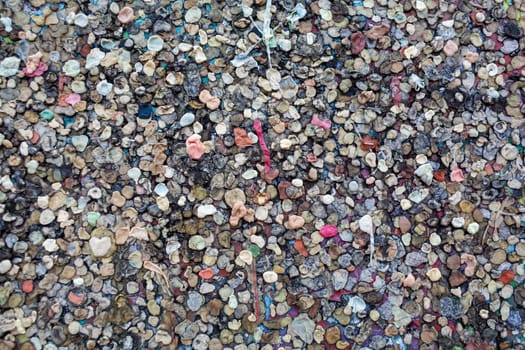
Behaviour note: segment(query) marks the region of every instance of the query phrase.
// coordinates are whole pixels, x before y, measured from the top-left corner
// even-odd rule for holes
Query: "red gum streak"
[[[268,148],[265,143],[261,122],[257,119],[254,122],[254,128],[259,140],[260,147],[263,153],[264,163],[265,173],[269,173],[271,168],[270,153],[269,149]]]

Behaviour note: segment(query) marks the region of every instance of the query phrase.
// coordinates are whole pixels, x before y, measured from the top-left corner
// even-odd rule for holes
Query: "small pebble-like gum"
[[[234,227],[238,226],[240,222],[241,219],[247,214],[247,210],[243,202],[239,201],[238,201],[234,203],[234,204],[231,211],[231,215],[229,221],[230,225]]]
[[[200,135],[195,134],[191,136],[186,140],[186,151],[188,155],[191,159],[198,160],[200,160],[205,152],[205,147],[203,143],[202,144]]]
[[[291,215],[288,219],[288,220],[287,224],[290,229],[298,229],[303,227],[305,223],[305,221],[303,217],[296,215]]]
[[[235,143],[238,147],[242,149],[248,147],[252,145],[252,141],[251,140],[248,136],[246,131],[244,129],[240,128],[234,128],[234,139]]]
[[[54,118],[54,114],[51,110],[47,109],[46,109],[41,112],[40,113],[41,118],[48,121],[53,119]]]
[[[213,269],[211,268],[207,268],[200,271],[199,271],[198,275],[203,279],[208,280],[213,278],[214,274]]]
[[[361,139],[360,148],[365,151],[378,150],[378,140],[374,139],[369,135],[367,135]]]
[[[134,18],[134,10],[130,7],[126,6],[121,9],[120,10],[117,17],[120,22],[124,24],[131,22]]]

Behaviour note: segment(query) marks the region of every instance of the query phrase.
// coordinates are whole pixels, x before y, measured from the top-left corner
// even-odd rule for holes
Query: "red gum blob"
[[[325,224],[322,229],[321,227],[320,234],[325,238],[330,238],[335,236],[338,234],[338,230],[336,226],[329,224]]]

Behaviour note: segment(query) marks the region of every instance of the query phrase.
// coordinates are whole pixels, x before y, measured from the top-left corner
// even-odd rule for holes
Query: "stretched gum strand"
[[[264,141],[264,135],[262,129],[262,125],[260,121],[261,120],[256,119],[254,122],[254,129],[258,137],[261,150],[263,152],[264,164],[265,173],[269,173],[271,168],[270,152]]]

